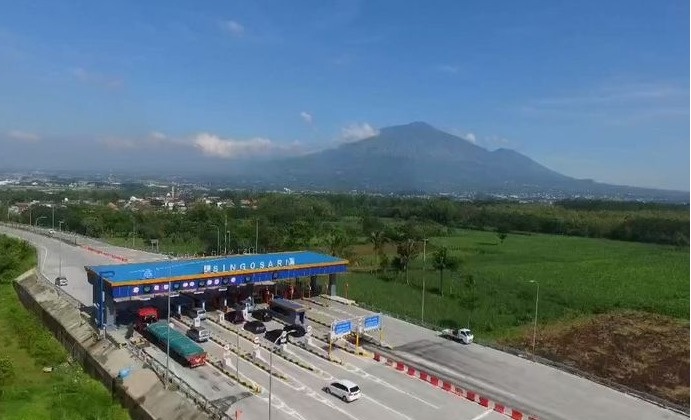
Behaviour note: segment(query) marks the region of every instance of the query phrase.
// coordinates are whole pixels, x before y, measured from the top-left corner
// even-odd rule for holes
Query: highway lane
[[[425,382],[409,377],[390,368],[374,362],[370,359],[335,350],[336,355],[345,362],[343,366],[327,361],[292,344],[288,344],[286,351],[291,357],[298,358],[317,369],[311,372],[276,355],[273,358],[274,370],[280,372],[288,377],[288,381],[274,378],[274,393],[283,401],[288,401],[291,407],[307,418],[333,418],[345,418],[363,420],[372,418],[395,419],[473,419],[481,415],[490,420],[504,418],[496,413],[488,413],[480,406],[431,386]],[[321,389],[334,378],[349,379],[359,384],[363,393],[363,398],[356,403],[346,404],[324,393]],[[234,346],[238,336],[213,322],[204,321],[205,326],[217,337]],[[251,378],[268,389],[268,374],[256,368],[261,374]],[[240,337],[241,350],[248,352],[252,350],[252,343],[244,337]],[[262,347],[260,357],[268,366],[268,351]],[[209,347],[209,352],[221,352],[220,345]],[[235,362],[237,356],[231,355],[231,362]],[[241,374],[247,368],[241,363]],[[268,328],[273,329],[281,324],[274,324]],[[276,388],[277,382],[286,385]],[[262,343],[269,344],[262,338]],[[324,411],[330,408],[333,412]],[[282,393],[288,391],[288,396]]]
[[[546,419],[566,420],[579,419],[607,420],[615,418],[634,418],[643,420],[680,419],[687,417],[629,395],[566,372],[487,347],[476,344],[466,346],[440,337],[436,332],[384,315],[384,341],[394,346],[392,354],[398,358],[437,374],[497,401]],[[355,306],[340,303],[322,298],[317,298],[320,303],[329,303],[327,308],[312,305],[321,317],[328,313],[335,319],[341,319],[347,315],[362,316],[371,312]]]

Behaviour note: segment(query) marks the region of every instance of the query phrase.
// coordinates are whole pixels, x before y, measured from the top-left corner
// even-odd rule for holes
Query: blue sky
[[[25,1],[4,3],[0,17],[0,167],[23,163],[37,168],[78,165],[97,160],[122,169],[143,165],[166,154],[186,158],[190,165],[202,167],[210,160],[292,155],[325,148],[373,134],[382,127],[422,120],[489,149],[512,148],[559,172],[572,176],[619,184],[689,190],[689,1],[648,1],[514,2],[288,1]]]

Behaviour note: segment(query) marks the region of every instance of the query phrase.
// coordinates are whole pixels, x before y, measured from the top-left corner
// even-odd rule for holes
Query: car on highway
[[[201,327],[191,327],[187,332],[187,336],[191,338],[197,342],[204,342],[210,340],[210,331],[205,328]]]
[[[474,340],[474,336],[470,329],[466,328],[461,328],[459,329],[444,329],[441,334],[443,337],[458,341],[464,344],[471,344]]]
[[[298,338],[303,337],[306,333],[305,327],[299,324],[291,324],[293,325],[288,325],[283,328],[283,330],[287,332],[290,336]]]
[[[361,391],[358,385],[351,381],[347,380],[337,380],[324,387],[324,391],[328,394],[333,395],[341,399],[345,402],[351,402],[361,397]]]
[[[249,321],[244,324],[244,328],[245,330],[254,334],[262,334],[266,332],[266,328],[264,324],[262,322],[258,321]]]
[[[68,281],[66,277],[64,276],[57,276],[55,280],[55,285],[58,286],[66,286],[68,285]]]
[[[259,321],[266,322],[270,321],[273,318],[271,314],[268,310],[264,309],[260,309],[252,312],[252,317]]]
[[[235,324],[240,324],[244,322],[241,311],[227,311],[224,316],[227,321],[232,323]]]
[[[265,333],[264,338],[269,341],[278,345],[286,344],[287,340],[287,337],[282,335],[284,335],[284,331],[281,329],[275,329],[273,330],[269,330]],[[283,336],[282,340],[280,338]]]
[[[198,318],[201,320],[205,320],[207,316],[206,315],[206,310],[202,308],[198,307],[195,307],[188,310],[188,316],[191,318]]]

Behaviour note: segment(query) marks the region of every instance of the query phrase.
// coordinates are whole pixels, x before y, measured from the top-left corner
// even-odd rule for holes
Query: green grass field
[[[689,318],[689,249],[680,250],[673,247],[595,239],[546,235],[525,235],[511,234],[501,245],[495,233],[475,231],[460,231],[452,237],[432,238],[428,244],[426,282],[425,321],[440,326],[463,326],[469,323],[479,337],[490,340],[515,334],[519,327],[533,322],[537,284],[528,282],[533,279],[540,284],[538,318],[540,323],[626,308],[646,311],[683,319]],[[340,278],[339,295],[345,295],[345,283],[348,284],[348,297],[384,311],[417,320],[421,319],[422,254],[411,265],[409,272],[410,286],[406,285],[404,275],[396,279],[385,279],[366,272],[354,272]],[[443,298],[440,293],[439,273],[431,269],[431,257],[434,246],[448,246],[452,254],[463,260],[458,273],[445,273]],[[372,265],[374,258],[369,244],[356,247],[360,267]],[[473,275],[475,286],[468,287],[467,275]]]
[[[0,271],[0,350],[0,418],[21,420],[50,419],[68,420],[79,419],[127,420],[130,416],[118,403],[111,400],[110,394],[102,384],[88,376],[79,365],[67,363],[67,354],[63,348],[32,313],[28,312],[20,303],[11,283],[13,278],[35,265],[35,252],[12,258],[15,263],[4,266]],[[18,242],[0,235],[0,259],[14,257]],[[45,373],[41,370],[47,366],[55,368],[51,373]]]

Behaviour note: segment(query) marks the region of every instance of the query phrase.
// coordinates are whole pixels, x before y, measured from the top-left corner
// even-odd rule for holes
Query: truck
[[[458,341],[464,344],[469,344],[473,342],[474,337],[470,329],[466,328],[462,328],[458,329],[443,329],[440,336],[456,341]]]
[[[145,307],[138,310],[135,327],[141,334],[165,351],[167,344],[173,357],[192,368],[206,364],[207,354],[205,350],[186,335],[170,327],[165,320],[159,320],[158,309],[151,307]]]

